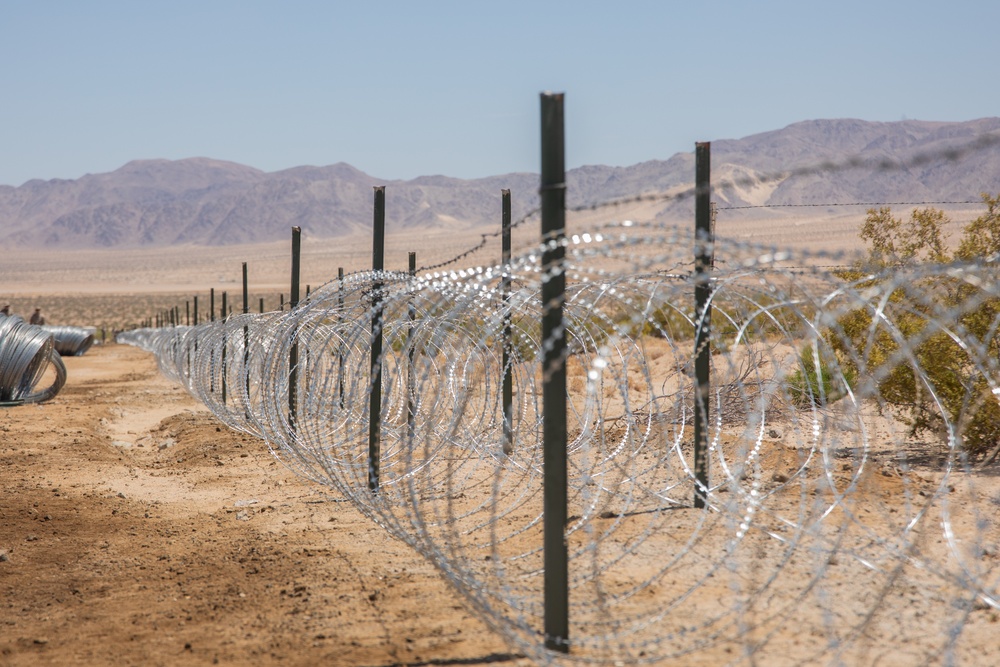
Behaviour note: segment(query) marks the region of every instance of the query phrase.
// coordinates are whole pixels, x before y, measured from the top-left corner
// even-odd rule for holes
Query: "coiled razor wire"
[[[988,263],[901,267],[847,275],[800,267],[828,263],[802,253],[782,253],[724,239],[714,243],[709,484],[705,509],[693,508],[693,340],[702,320],[694,308],[690,234],[654,226],[614,223],[566,238],[566,365],[568,381],[570,652],[549,652],[543,634],[541,351],[553,342],[539,340],[542,247],[500,266],[424,274],[358,273],[322,286],[289,313],[235,316],[214,324],[124,333],[118,339],[154,351],[164,373],[180,381],[230,426],[264,438],[277,456],[301,475],[340,492],[366,514],[432,561],[473,609],[517,651],[540,663],[649,664],[672,660],[718,664],[901,664],[989,662],[1000,605],[1000,482],[990,456],[972,455],[966,441],[975,411],[995,407],[999,392],[997,266]],[[368,453],[372,320],[379,311],[383,330],[380,487],[370,491]],[[887,388],[902,370],[932,412],[937,433],[912,436]],[[961,350],[954,384],[926,371],[939,342]],[[505,369],[513,376],[512,440],[505,440],[501,385]],[[503,328],[509,320],[512,332],[508,369],[503,368]],[[962,328],[969,315],[986,319],[979,335]],[[504,299],[503,276],[511,277],[509,297]],[[956,395],[964,410],[952,417]],[[291,356],[299,359],[290,383]]]
[[[0,315],[0,404],[14,404],[44,402],[55,397],[66,382],[66,369],[55,347],[53,336],[41,327],[29,324],[19,317]],[[50,366],[55,371],[52,384],[44,388],[38,388]]]
[[[95,329],[87,327],[82,327],[63,325],[43,325],[43,329],[52,335],[56,351],[62,356],[82,356],[93,346]]]

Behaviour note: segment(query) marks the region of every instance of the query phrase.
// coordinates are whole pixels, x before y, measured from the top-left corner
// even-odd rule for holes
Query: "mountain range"
[[[386,224],[393,229],[469,229],[499,224],[500,189],[511,189],[515,219],[537,206],[538,174],[514,173],[471,180],[429,175],[406,181],[385,181],[343,163],[320,167],[305,166],[267,173],[245,165],[205,158],[136,160],[110,173],[89,174],[77,179],[31,180],[18,187],[0,185],[0,242],[6,248],[118,248],[190,244],[212,246],[283,240],[293,224],[314,238],[331,238],[371,228],[373,186],[386,185]],[[715,141],[711,146],[713,198],[721,206],[765,206],[869,202],[977,200],[981,192],[1000,193],[1000,117],[954,123],[925,121],[873,122],[851,119],[812,120],[740,139]],[[666,160],[654,160],[626,167],[584,166],[567,172],[567,195],[569,207],[631,198],[641,194],[685,191],[693,185],[694,153],[679,153]],[[692,197],[657,201],[656,219],[678,219],[691,214]]]

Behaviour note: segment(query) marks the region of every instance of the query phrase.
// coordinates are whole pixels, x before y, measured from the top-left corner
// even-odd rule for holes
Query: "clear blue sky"
[[[436,174],[467,178],[538,169],[538,93],[546,89],[566,92],[568,166],[587,164],[628,165],[692,150],[694,141],[741,137],[808,119],[850,117],[879,121],[910,119],[957,121],[1000,115],[996,41],[1000,4],[997,0],[788,2],[665,1],[384,1],[377,2],[214,0],[129,1],[0,0],[0,184],[19,185],[31,178],[70,178],[113,170],[134,159],[206,156],[273,171],[304,164],[325,165],[343,161],[384,180]]]

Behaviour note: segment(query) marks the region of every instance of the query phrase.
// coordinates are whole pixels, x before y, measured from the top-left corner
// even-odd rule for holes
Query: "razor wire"
[[[95,341],[95,329],[91,327],[81,327],[65,325],[43,325],[41,328],[52,335],[56,351],[62,356],[82,356],[92,347]]]
[[[997,266],[987,263],[862,269],[851,275],[810,267],[815,257],[722,239],[714,243],[710,463],[706,508],[693,509],[693,341],[701,321],[694,309],[690,235],[668,227],[615,222],[567,238],[565,323],[568,385],[570,653],[546,651],[543,619],[541,355],[549,341],[539,340],[542,248],[533,249],[505,265],[426,273],[360,272],[321,286],[289,313],[232,316],[218,323],[123,333],[118,339],[153,350],[164,373],[182,383],[226,424],[265,439],[277,457],[304,477],[332,489],[434,563],[469,605],[516,650],[539,663],[651,664],[673,659],[739,664],[975,662],[1000,607],[1000,488],[990,454],[969,448],[976,411],[999,408]],[[369,490],[369,408],[373,320],[383,333],[379,491]],[[936,433],[910,432],[890,391],[901,378],[915,387]],[[505,370],[513,376],[512,439],[506,454],[501,386]],[[948,345],[961,352],[953,383],[928,370]],[[502,330],[509,321],[512,335],[504,368]]]
[[[0,315],[0,403],[15,404],[43,402],[54,398],[65,384],[67,375],[65,367],[56,348],[52,333],[39,326],[28,324],[21,317]],[[39,387],[50,367],[53,371],[52,383],[47,387]]]

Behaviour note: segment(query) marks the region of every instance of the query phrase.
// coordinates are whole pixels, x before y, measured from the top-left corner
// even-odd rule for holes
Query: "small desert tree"
[[[870,209],[860,233],[868,249],[867,261],[842,275],[864,289],[892,279],[894,272],[905,270],[915,276],[914,280],[895,285],[882,306],[853,309],[838,318],[836,331],[829,331],[829,343],[855,372],[874,379],[883,402],[910,427],[910,435],[947,434],[946,423],[953,424],[967,453],[993,458],[1000,449],[1000,406],[988,376],[995,376],[993,360],[1000,359],[1000,299],[985,292],[981,284],[934,268],[955,260],[982,262],[984,266],[995,266],[1000,258],[1000,196],[982,195],[987,211],[966,226],[955,253],[949,252],[945,229],[949,221],[943,211],[931,208],[913,211],[908,221],[895,218],[889,208]],[[920,265],[931,268],[926,273],[916,270]]]

